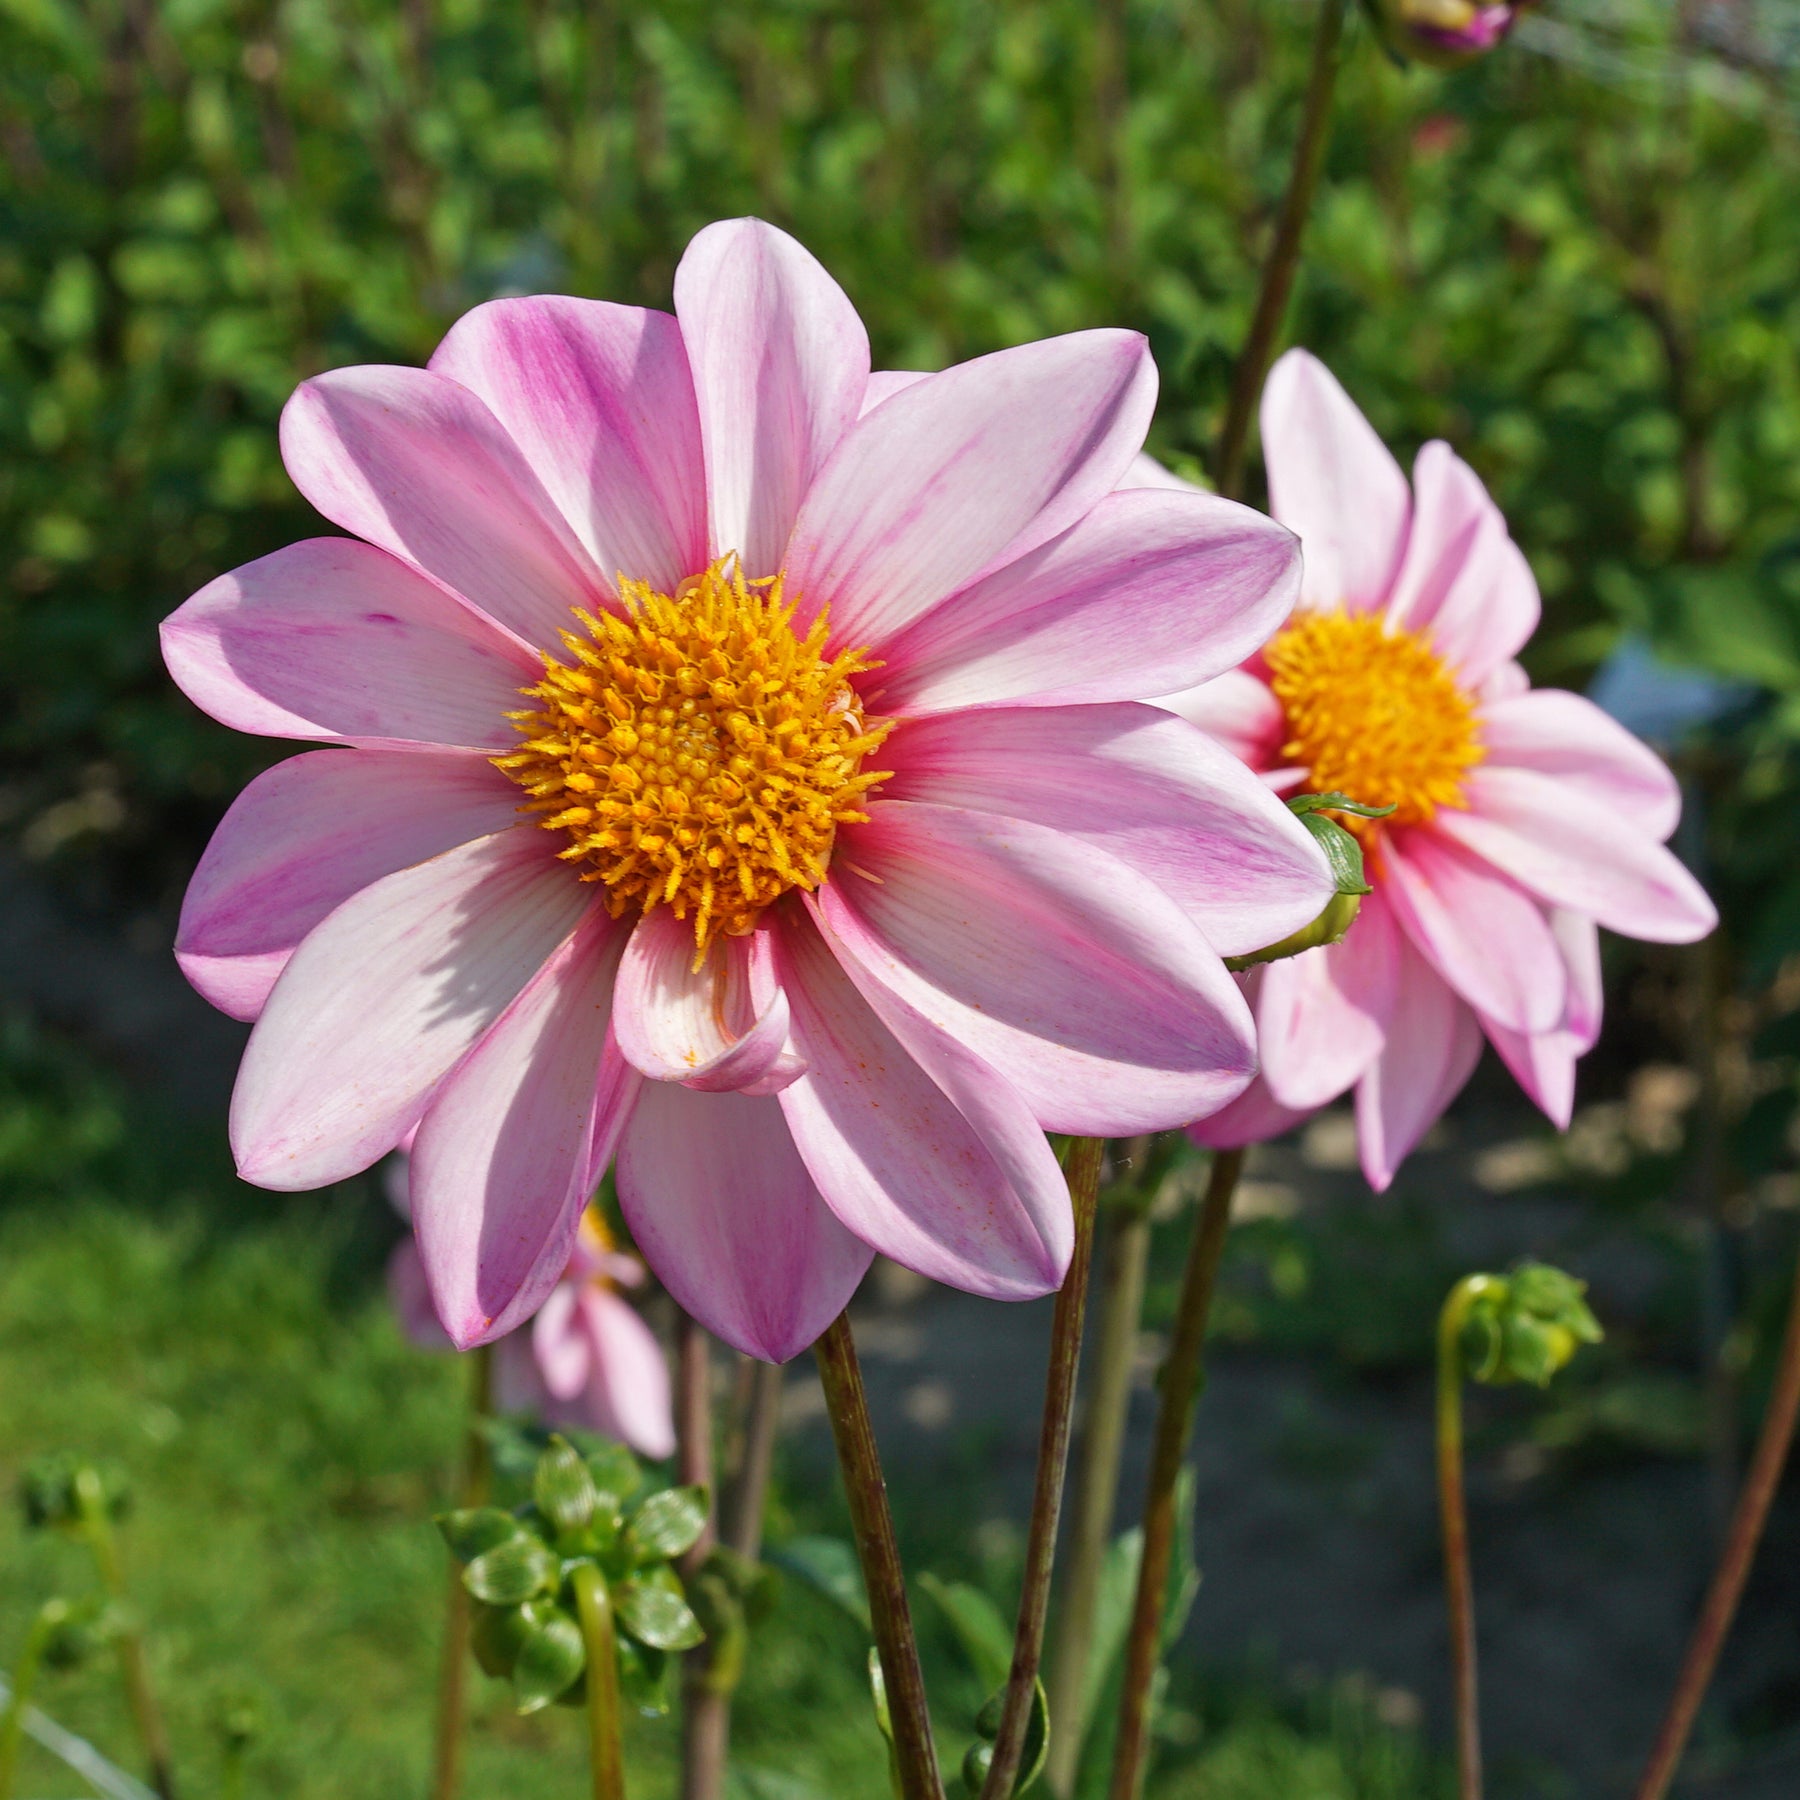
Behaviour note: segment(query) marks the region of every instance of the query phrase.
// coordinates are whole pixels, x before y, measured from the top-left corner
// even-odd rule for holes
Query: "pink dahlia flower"
[[[702,230],[675,275],[675,314],[557,296],[493,301],[458,321],[426,368],[346,368],[303,383],[282,418],[283,457],[301,492],[348,535],[299,543],[214,581],[165,622],[165,659],[192,699],[237,729],[339,745],[278,764],[238,798],[195,872],[176,947],[189,979],[219,1007],[256,1022],[233,1095],[231,1139],[244,1178],[275,1189],[312,1188],[368,1167],[414,1128],[415,1230],[435,1308],[459,1346],[501,1337],[534,1312],[562,1275],[583,1207],[610,1159],[634,1241],[680,1304],[733,1346],[778,1361],[806,1346],[847,1301],[876,1249],[936,1280],[1015,1299],[1056,1287],[1072,1247],[1068,1192],[1042,1130],[1134,1134],[1210,1112],[1244,1088],[1255,1061],[1249,1009],[1220,962],[1314,917],[1329,881],[1308,836],[1231,755],[1143,699],[1236,665],[1288,614],[1299,575],[1292,535],[1251,511],[1194,493],[1119,489],[1146,432],[1157,380],[1140,336],[1094,330],[1003,351],[921,379],[870,376],[867,336],[847,297],[799,243],[744,219]]]
[[[1602,1012],[1597,927],[1656,942],[1691,942],[1713,929],[1717,915],[1703,890],[1664,845],[1679,819],[1679,788],[1659,758],[1586,699],[1560,690],[1533,690],[1515,657],[1536,626],[1541,606],[1532,573],[1477,476],[1441,441],[1419,451],[1411,490],[1397,463],[1331,374],[1305,351],[1290,351],[1271,371],[1260,414],[1273,512],[1300,535],[1305,563],[1299,609],[1243,667],[1165,702],[1223,740],[1278,792],[1336,790],[1396,812],[1384,821],[1356,821],[1372,891],[1343,942],[1253,970],[1244,983],[1257,1018],[1262,1073],[1241,1098],[1193,1128],[1200,1141],[1224,1148],[1275,1135],[1354,1085],[1363,1171],[1379,1191],[1473,1073],[1484,1034],[1538,1105],[1561,1127],[1572,1111],[1575,1063],[1596,1041]]]
[[[1511,31],[1532,0],[1412,0],[1373,0],[1373,12],[1382,34],[1398,52],[1439,68],[1455,68],[1495,48]]]

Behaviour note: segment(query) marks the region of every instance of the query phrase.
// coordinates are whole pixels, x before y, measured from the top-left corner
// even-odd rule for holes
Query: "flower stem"
[[[151,1684],[143,1635],[134,1625],[126,1625],[117,1636],[118,1659],[130,1711],[148,1763],[151,1786],[161,1800],[175,1800],[175,1785],[166,1727]],[[105,1589],[129,1618],[123,1570],[99,1478],[90,1467],[77,1471],[73,1487],[81,1521]]]
[[[625,1800],[625,1790],[616,1636],[611,1598],[600,1570],[590,1561],[577,1566],[572,1581],[586,1653],[587,1696],[593,1800]]]
[[[1037,1468],[1011,1667],[989,1770],[981,1789],[981,1800],[1011,1800],[1021,1763],[1036,1690],[1068,1457],[1071,1417],[1084,1328],[1094,1226],[1104,1140],[1078,1139],[1070,1152],[1068,1179],[1074,1215],[1074,1242],[1070,1264],[1055,1302]]]
[[[869,1598],[872,1623],[891,1718],[895,1769],[903,1800],[943,1800],[943,1790],[904,1577],[848,1314],[839,1314],[814,1346],[849,1506],[855,1540]]]
[[[12,1673],[10,1699],[0,1717],[0,1800],[12,1800],[24,1721],[45,1649],[59,1620],[68,1611],[64,1603],[53,1599],[40,1608],[29,1629],[18,1661]]]
[[[449,1574],[434,1749],[432,1800],[452,1800],[460,1784],[463,1756],[472,1602],[453,1559]],[[469,1353],[467,1417],[456,1494],[460,1508],[478,1507],[486,1500],[491,1480],[491,1459],[483,1426],[491,1408],[492,1347],[484,1345]]]
[[[1752,1462],[1735,1507],[1724,1547],[1681,1667],[1672,1696],[1636,1795],[1636,1800],[1663,1800],[1675,1773],[1737,1607],[1792,1443],[1800,1407],[1800,1258],[1796,1257],[1794,1290],[1776,1368],[1775,1381]]]
[[[683,1484],[703,1487],[707,1493],[707,1521],[701,1535],[682,1559],[681,1572],[691,1582],[717,1542],[710,1340],[703,1327],[683,1313],[677,1331],[676,1423],[679,1477]],[[716,1647],[710,1638],[683,1658],[681,1800],[722,1800],[729,1747],[730,1694],[711,1678]]]
[[[1166,1587],[1176,1524],[1176,1487],[1186,1453],[1193,1410],[1201,1385],[1204,1340],[1244,1151],[1235,1148],[1215,1153],[1208,1186],[1190,1247],[1168,1352],[1159,1377],[1160,1393],[1143,1523],[1142,1558],[1126,1646],[1118,1732],[1109,1791],[1110,1800],[1138,1800],[1146,1771],[1152,1691],[1160,1658]]]
[[[1150,1240],[1147,1196],[1129,1195],[1109,1207],[1100,1291],[1099,1334],[1090,1378],[1069,1529],[1070,1545],[1048,1680],[1049,1713],[1055,1726],[1050,1742],[1047,1777],[1052,1792],[1064,1800],[1074,1791],[1087,1721],[1082,1715],[1088,1684],[1101,1577],[1111,1531],[1123,1455]]]
[[[1215,459],[1218,492],[1228,498],[1240,498],[1245,445],[1250,420],[1268,368],[1293,287],[1304,229],[1322,164],[1339,61],[1338,53],[1346,0],[1321,0],[1313,54],[1291,174],[1249,330],[1237,362]]]
[[[1459,1777],[1458,1800],[1481,1800],[1483,1782],[1480,1744],[1475,1625],[1464,1490],[1462,1396],[1464,1370],[1462,1335],[1472,1305],[1493,1282],[1492,1276],[1472,1275],[1456,1283],[1439,1314],[1436,1417],[1436,1460],[1449,1628]]]
[[[763,1526],[783,1396],[784,1372],[781,1366],[755,1361],[751,1370],[751,1390],[742,1447],[724,1523],[723,1535],[726,1546],[748,1561],[760,1558]]]

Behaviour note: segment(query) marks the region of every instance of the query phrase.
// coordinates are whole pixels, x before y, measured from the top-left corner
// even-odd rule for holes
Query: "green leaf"
[[[584,1641],[577,1622],[561,1609],[554,1609],[550,1616],[526,1631],[511,1674],[518,1713],[522,1715],[539,1711],[566,1693],[581,1676],[587,1662]]]
[[[617,1642],[621,1690],[624,1697],[646,1717],[661,1717],[670,1711],[668,1672],[671,1661],[666,1653],[639,1642],[629,1636],[621,1635]]]
[[[876,1722],[883,1738],[891,1748],[894,1742],[894,1736],[891,1715],[885,1687],[885,1676],[877,1647],[871,1646],[867,1657],[868,1677]]]
[[[471,1628],[471,1647],[476,1661],[485,1674],[497,1679],[509,1678],[527,1636],[555,1610],[554,1601],[538,1599],[515,1606],[501,1607],[479,1604],[474,1607]]]
[[[522,1533],[478,1555],[464,1568],[464,1585],[475,1598],[495,1606],[514,1606],[554,1588],[560,1573],[560,1561],[538,1538]]]
[[[628,1551],[636,1562],[648,1562],[679,1557],[694,1545],[707,1526],[708,1491],[699,1485],[664,1489],[649,1496],[627,1524],[625,1538]]]
[[[492,1506],[457,1510],[435,1516],[436,1523],[452,1555],[460,1562],[466,1564],[499,1545],[522,1533],[523,1528],[512,1514]]]
[[[1378,806],[1360,802],[1339,791],[1333,790],[1321,793],[1305,793],[1292,796],[1286,802],[1290,811],[1302,816],[1324,811],[1346,812],[1365,818],[1385,818],[1395,811],[1394,804]]]
[[[585,1461],[565,1439],[554,1435],[534,1470],[533,1497],[537,1507],[559,1533],[578,1533],[590,1523],[599,1503],[599,1490]]]
[[[636,1492],[643,1482],[643,1472],[636,1458],[628,1448],[619,1443],[605,1443],[587,1454],[585,1461],[598,1491],[619,1496],[621,1502]]]
[[[677,1579],[665,1566],[619,1583],[612,1592],[620,1627],[632,1637],[656,1650],[675,1651],[689,1650],[704,1641],[705,1633],[699,1621],[687,1604]]]
[[[1036,1682],[1018,1771],[1011,1794],[1024,1794],[1041,1776],[1047,1759],[1050,1727],[1047,1696],[1041,1679]],[[966,1753],[962,1768],[964,1782],[971,1796],[978,1796],[987,1779],[1003,1714],[1005,1689],[990,1696],[977,1718],[976,1729],[981,1739]]]
[[[1354,836],[1343,826],[1323,813],[1313,811],[1300,814],[1300,821],[1319,845],[1325,857],[1339,894],[1364,895],[1372,890],[1366,879],[1361,848]]]
[[[771,1553],[769,1560],[825,1596],[866,1633],[872,1633],[872,1622],[861,1569],[854,1548],[844,1540],[823,1536],[795,1537]]]
[[[1013,1631],[996,1605],[986,1593],[966,1582],[945,1582],[929,1571],[920,1577],[920,1585],[939,1607],[968,1659],[983,1690],[1003,1687],[1009,1677],[1013,1653]]]

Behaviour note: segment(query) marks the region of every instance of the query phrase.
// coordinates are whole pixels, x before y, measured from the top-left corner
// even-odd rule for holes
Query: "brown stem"
[[[1233,1149],[1215,1153],[1208,1186],[1190,1248],[1168,1353],[1159,1378],[1161,1396],[1155,1431],[1143,1525],[1142,1559],[1127,1640],[1117,1739],[1108,1800],[1138,1800],[1146,1769],[1152,1689],[1160,1656],[1166,1586],[1176,1526],[1176,1487],[1187,1448],[1193,1409],[1201,1383],[1204,1340],[1244,1151]]]
[[[981,1800],[1010,1800],[1021,1765],[1036,1690],[1068,1456],[1072,1409],[1085,1319],[1095,1214],[1104,1140],[1078,1139],[1069,1155],[1068,1178],[1074,1216],[1074,1244],[1070,1263],[1055,1303],[1037,1469],[1011,1668],[989,1770],[981,1789]]]
[[[1293,166],[1249,330],[1237,362],[1215,461],[1219,493],[1229,498],[1241,498],[1244,451],[1250,421],[1286,310],[1298,265],[1303,232],[1319,176],[1328,135],[1345,0],[1322,0]]]
[[[848,1315],[840,1314],[814,1345],[863,1572],[892,1725],[895,1764],[903,1800],[944,1800],[919,1656],[891,1514]]]
[[[683,1314],[678,1327],[677,1381],[675,1401],[679,1473],[682,1484],[702,1486],[707,1492],[707,1525],[681,1562],[682,1575],[691,1581],[700,1571],[717,1540],[713,1441],[711,1339],[697,1322]],[[715,1648],[709,1641],[688,1652],[683,1661],[681,1800],[720,1800],[724,1790],[729,1735],[729,1695],[710,1679]]]
[[[461,1783],[471,1624],[471,1599],[462,1579],[462,1568],[452,1559],[448,1578],[445,1631],[440,1672],[431,1800],[452,1800]],[[478,1507],[486,1501],[491,1483],[491,1461],[483,1424],[491,1408],[492,1347],[483,1345],[470,1353],[467,1425],[456,1491],[458,1507]]]
[[[775,1446],[779,1428],[784,1379],[782,1366],[755,1361],[752,1365],[751,1386],[743,1446],[722,1533],[728,1549],[753,1562],[760,1556],[762,1533]]]
[[[1752,1462],[1738,1499],[1726,1541],[1635,1800],[1663,1800],[1676,1771],[1732,1621],[1791,1446],[1800,1405],[1800,1258],[1797,1254],[1794,1286],[1771,1395]]]

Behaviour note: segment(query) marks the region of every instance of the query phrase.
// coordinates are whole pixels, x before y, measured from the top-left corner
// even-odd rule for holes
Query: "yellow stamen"
[[[1314,791],[1339,791],[1374,806],[1394,805],[1393,825],[1419,824],[1430,820],[1439,808],[1465,809],[1464,777],[1484,758],[1472,702],[1424,635],[1388,626],[1377,615],[1341,611],[1300,613],[1265,649],[1273,690],[1285,709],[1288,740],[1282,747],[1282,758],[1307,769],[1307,786]],[[1365,832],[1383,822],[1345,818],[1343,823]]]
[[[546,657],[545,680],[525,692],[539,707],[512,715],[524,741],[518,750],[492,760],[531,796],[525,806],[569,839],[562,858],[584,866],[581,878],[606,883],[611,913],[669,905],[678,919],[693,918],[697,965],[715,936],[750,933],[763,909],[790,888],[814,889],[825,877],[838,825],[866,820],[861,804],[887,774],[860,766],[891,730],[891,721],[868,719],[850,678],[878,666],[860,649],[826,659],[827,622],[823,610],[803,639],[795,635],[780,580],[750,583],[727,557],[665,596],[641,582],[621,579],[622,614],[577,613],[584,631],[562,633],[570,661]]]

